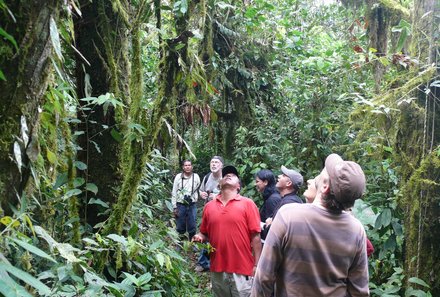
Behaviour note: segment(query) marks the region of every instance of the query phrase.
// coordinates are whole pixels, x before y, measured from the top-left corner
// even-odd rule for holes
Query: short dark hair
[[[192,166],[192,161],[188,159],[186,159],[181,162],[181,166],[185,166],[183,165],[187,162],[190,162]]]
[[[329,193],[330,194],[324,194],[321,199],[323,206],[332,212],[336,213],[340,213],[345,210],[350,208],[354,206],[354,201],[350,202],[344,202],[344,203],[337,200],[335,196],[333,194]]]

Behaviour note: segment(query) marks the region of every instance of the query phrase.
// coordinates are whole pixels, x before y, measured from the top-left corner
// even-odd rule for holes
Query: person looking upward
[[[241,186],[237,169],[232,166],[225,166],[222,171],[223,177],[220,181],[220,194],[206,204],[204,209],[199,233],[193,237],[193,241],[200,242],[209,241],[214,251],[210,254],[211,262],[211,278],[213,297],[245,297],[250,295],[253,275],[261,253],[260,224],[259,212],[255,204],[251,199],[244,197],[239,194]]]
[[[365,190],[366,178],[361,168],[357,163],[350,161],[344,161],[338,154],[330,154],[325,161],[325,167],[315,179],[317,192],[313,204],[300,204],[294,203],[283,206],[278,212],[272,224],[271,229],[266,239],[254,279],[251,296],[256,297],[333,296],[369,296],[368,280],[369,281],[365,231],[362,225],[356,218],[346,211],[354,205],[355,200],[361,197]]]
[[[303,183],[303,177],[300,173],[295,170],[286,168],[285,166],[281,166],[282,175],[281,173],[278,177],[278,180],[276,184],[276,188],[277,188],[282,198],[281,200],[275,208],[273,216],[267,219],[266,220],[266,228],[269,228],[271,224],[279,209],[283,206],[290,203],[304,203],[301,199],[297,194],[299,190]]]

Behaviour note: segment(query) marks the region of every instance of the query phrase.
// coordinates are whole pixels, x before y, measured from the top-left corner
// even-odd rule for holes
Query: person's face
[[[239,189],[240,187],[240,183],[238,178],[235,174],[231,173],[229,173],[222,177],[222,178],[219,183],[220,188],[222,189],[226,186],[228,186]]]
[[[258,192],[263,192],[268,183],[268,181],[266,180],[264,181],[260,179],[257,176],[255,180],[255,185]]]
[[[304,195],[305,199],[306,197],[307,203],[312,203],[315,198],[317,191],[316,186],[315,179],[311,179],[307,180],[307,188],[303,195]]]
[[[210,162],[210,168],[211,172],[215,173],[216,172],[217,172],[222,169],[223,165],[223,163],[218,159],[212,159]]]
[[[286,175],[285,174],[282,174],[278,175],[278,180],[276,186],[277,189],[284,189],[288,187],[291,183],[291,182],[290,178]]]
[[[193,168],[192,163],[187,161],[188,162],[184,162],[183,167],[184,174],[185,173],[192,173]]]

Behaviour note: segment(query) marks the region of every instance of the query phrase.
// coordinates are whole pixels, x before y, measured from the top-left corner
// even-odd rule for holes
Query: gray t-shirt
[[[203,180],[200,188],[200,192],[207,192],[211,193],[218,194],[220,191],[218,187],[219,182],[221,178],[216,179],[212,173],[208,175],[208,177],[205,184],[206,175]]]

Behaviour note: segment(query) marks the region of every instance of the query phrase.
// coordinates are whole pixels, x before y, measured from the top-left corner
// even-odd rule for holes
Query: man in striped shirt
[[[264,296],[288,297],[301,296],[369,296],[368,279],[368,267],[366,249],[366,237],[364,229],[360,222],[345,210],[353,206],[355,200],[361,197],[365,189],[365,176],[360,166],[356,162],[346,161],[336,154],[332,154],[326,158],[325,169],[316,177],[317,191],[317,196],[312,204],[289,204],[282,207],[276,216],[266,240],[258,265],[251,293],[251,297]]]

